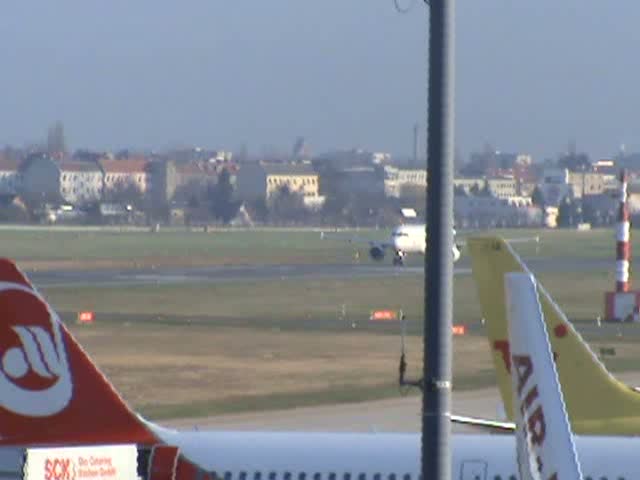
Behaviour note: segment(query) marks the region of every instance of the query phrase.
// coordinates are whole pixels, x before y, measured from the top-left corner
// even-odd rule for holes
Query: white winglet
[[[511,348],[514,411],[516,423],[517,455],[521,480],[583,480],[580,467],[547,333],[534,277],[526,273],[510,273],[505,275],[506,297]]]

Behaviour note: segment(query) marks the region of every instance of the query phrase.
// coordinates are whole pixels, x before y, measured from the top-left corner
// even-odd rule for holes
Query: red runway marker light
[[[464,325],[453,325],[452,328],[452,332],[454,336],[458,336],[465,335],[466,333],[466,326]]]
[[[388,310],[376,310],[371,312],[370,319],[372,321],[394,321],[398,320],[398,314],[396,311]]]
[[[78,324],[92,324],[94,321],[95,316],[93,311],[83,311],[78,313],[77,320]]]

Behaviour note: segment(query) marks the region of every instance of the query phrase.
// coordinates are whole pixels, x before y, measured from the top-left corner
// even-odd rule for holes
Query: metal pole
[[[430,0],[429,49],[428,132],[427,251],[425,257],[425,303],[424,366],[422,418],[422,471],[424,480],[451,480],[450,433],[452,322],[453,246],[453,161],[454,127],[454,26],[455,0]]]

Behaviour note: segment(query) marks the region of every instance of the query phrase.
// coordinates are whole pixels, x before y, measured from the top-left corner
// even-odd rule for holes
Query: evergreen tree
[[[237,208],[236,202],[233,201],[233,186],[231,182],[230,174],[227,169],[223,169],[218,178],[217,184],[209,189],[209,199],[211,212],[216,219],[221,221],[227,225],[235,216]]]
[[[533,191],[531,197],[533,206],[534,205],[543,208],[545,204],[545,200],[544,195],[542,191],[539,187],[540,186],[536,186]]]
[[[558,226],[563,227],[569,227],[574,225],[575,210],[574,206],[569,197],[564,197],[559,206],[558,215]]]

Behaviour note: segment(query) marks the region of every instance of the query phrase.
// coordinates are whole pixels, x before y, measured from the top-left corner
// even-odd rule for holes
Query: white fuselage
[[[241,432],[181,432],[159,429],[156,433],[169,444],[178,446],[185,456],[210,472],[215,472],[220,480],[420,480],[420,434],[387,434],[309,433],[271,432],[267,433]],[[452,478],[458,480],[517,480],[518,476],[514,435],[452,435]],[[640,449],[640,438],[626,437],[577,437],[576,442],[584,476],[596,479],[640,479],[640,461],[637,454]]]
[[[419,253],[424,255],[426,252],[426,224],[412,224],[410,225],[401,225],[393,229],[391,235],[391,244],[394,250],[403,256],[407,253]],[[453,262],[457,261],[460,256],[460,252],[454,241],[453,252]]]

